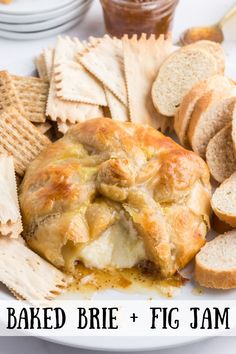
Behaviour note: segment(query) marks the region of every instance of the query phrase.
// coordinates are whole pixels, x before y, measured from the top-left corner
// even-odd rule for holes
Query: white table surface
[[[173,31],[175,40],[182,31],[191,26],[209,24],[216,22],[224,12],[234,4],[236,0],[180,0],[175,19]],[[55,43],[55,37],[40,40],[30,41],[11,41],[0,38],[0,70],[8,70],[12,73],[25,75],[33,73],[35,70],[33,59],[42,49]],[[43,341],[35,338],[19,337],[0,337],[0,354],[73,354],[96,353],[93,351],[81,350],[62,346]],[[212,354],[232,354],[236,352],[236,337],[220,337],[205,340],[200,343],[194,344],[188,346],[159,351],[160,353],[167,354]],[[77,35],[84,40],[90,35],[101,36],[104,32],[104,28],[99,1],[95,0],[93,5],[84,22],[75,28],[67,32],[69,35]],[[236,28],[236,17],[227,26],[225,32],[227,43],[225,43],[226,54],[231,56],[231,65],[228,69],[229,74],[236,79],[236,31],[232,31]],[[232,59],[235,58],[235,65]]]

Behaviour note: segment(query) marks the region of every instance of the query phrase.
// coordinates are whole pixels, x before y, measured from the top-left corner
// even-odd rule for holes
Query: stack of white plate
[[[14,0],[12,4],[8,5],[0,4],[0,37],[8,38],[10,39],[29,40],[41,38],[58,34],[72,27],[82,21],[90,6],[93,0]]]

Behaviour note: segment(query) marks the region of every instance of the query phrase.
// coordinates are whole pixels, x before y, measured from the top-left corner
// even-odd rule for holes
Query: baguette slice
[[[236,170],[236,160],[233,149],[233,145],[231,133],[232,128],[231,124],[225,127],[212,138],[207,146],[206,159],[210,172],[213,177],[217,182],[221,183],[232,175]]]
[[[218,73],[223,75],[225,70],[225,53],[223,47],[218,43],[212,41],[206,40],[201,40],[189,45],[188,47],[199,48],[207,51],[212,55],[213,55],[216,61],[218,68]]]
[[[165,60],[160,69],[152,88],[152,96],[154,105],[159,112],[160,113],[167,116],[174,116],[185,94],[191,89],[193,85],[202,80],[212,76],[218,74],[218,66],[214,57],[208,51],[197,48],[191,47],[190,48],[184,47],[175,52]]]
[[[227,223],[233,227],[236,227],[236,172],[235,172],[216,189],[213,195],[211,204],[213,209],[215,213],[218,217],[221,220]]]
[[[223,87],[222,91],[217,91],[213,90],[208,92],[198,100],[195,106],[190,122],[188,130],[188,137],[193,150],[204,159],[206,156],[206,152],[207,146],[210,140],[224,127],[228,124],[232,122],[233,111],[236,101],[236,91],[235,86],[230,91],[226,90]]]
[[[180,141],[183,145],[188,147],[189,143],[187,133],[191,117],[194,110],[196,104],[198,100],[202,97],[208,92],[212,90],[229,90],[233,88],[233,82],[225,76],[220,75],[216,75],[209,78],[196,83],[184,97],[181,103],[178,111],[176,112],[174,124],[174,128],[178,137]]]
[[[214,239],[206,244],[197,255],[195,261],[195,280],[202,286],[210,288],[223,289],[227,289],[236,288],[236,230],[233,230],[219,236]]]

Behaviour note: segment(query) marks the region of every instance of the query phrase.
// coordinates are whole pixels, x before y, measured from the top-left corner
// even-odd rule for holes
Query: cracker
[[[59,120],[58,119],[57,124],[58,131],[64,135],[68,131],[70,127],[74,125],[73,123],[67,122],[63,122]]]
[[[52,73],[52,77],[51,79],[48,98],[46,112],[47,116],[53,121],[61,120],[63,122],[69,121],[71,123],[75,123],[84,121],[90,118],[93,118],[101,116],[102,112],[100,107],[96,105],[92,105],[83,103],[62,100],[57,97],[54,77],[54,73]]]
[[[42,53],[36,57],[35,62],[35,63],[39,77],[44,80],[49,81],[49,78],[47,70],[43,53]]]
[[[159,116],[153,104],[151,93],[152,85],[157,75],[159,69],[164,60],[173,52],[173,47],[170,38],[165,39],[163,34],[157,40],[153,34],[148,38],[144,33],[139,40],[135,34],[130,40],[126,34],[122,39],[124,56],[125,77],[127,85],[130,117],[132,121],[136,123],[148,124],[158,129],[161,127],[161,116]]]
[[[24,114],[27,119],[32,122],[45,122],[46,118],[45,112],[46,110],[46,105],[49,87],[48,82],[39,78],[34,77],[30,77],[12,76],[13,82],[16,89],[17,94],[22,105],[24,110]]]
[[[104,117],[104,113],[102,107],[93,105],[91,105],[91,110],[87,112],[86,116],[83,120],[83,121],[95,118],[99,118]],[[75,123],[68,121],[61,121],[59,118],[57,121],[57,125],[58,131],[64,135],[72,125],[73,125],[79,122],[76,122]]]
[[[19,175],[23,175],[27,167],[48,144],[50,144],[50,140],[45,136],[31,123],[25,118],[14,108],[11,107],[6,110],[0,114],[0,152],[4,152],[6,151],[13,156],[16,171]]]
[[[78,38],[74,37],[72,38],[68,36],[58,36],[56,45],[55,49],[54,60],[54,65],[59,65],[57,64],[68,62],[66,61],[71,61],[76,62],[76,57],[77,53],[83,52],[85,48],[85,44],[82,43]]]
[[[55,50],[52,48],[46,48],[48,49],[44,49],[43,54],[46,69],[49,80],[50,81],[52,75],[52,71],[54,59],[54,54]]]
[[[93,45],[87,48],[84,52],[77,55],[78,61],[82,63],[82,65],[98,79],[102,82],[104,86],[110,90],[123,104],[127,106],[128,102],[124,71],[123,58],[122,46],[122,42],[115,38],[113,39],[106,35]]]
[[[36,254],[20,241],[6,238],[0,238],[0,281],[8,287],[13,294],[17,294],[17,297],[30,301],[39,301],[52,300],[64,291],[71,281],[71,277],[67,276]]]
[[[13,106],[20,112],[24,115],[24,110],[22,105],[19,99],[12,79],[10,74],[6,71],[1,71],[0,74],[0,113],[5,109],[8,107]]]
[[[17,188],[14,167],[14,163],[13,158],[4,154],[0,154],[0,197],[0,235],[4,236],[8,236],[12,238],[17,238],[23,230],[21,221],[21,217],[20,213],[17,192]]]
[[[105,92],[108,104],[108,105],[112,119],[115,120],[124,122],[129,120],[129,114],[128,109],[113,93],[109,90],[105,88]]]
[[[107,105],[104,89],[98,80],[87,71],[81,64],[76,61],[76,54],[84,51],[85,47],[77,38],[62,37],[58,37],[57,44],[55,50],[54,66],[55,76],[57,95],[58,97],[66,100],[98,105],[105,106]]]
[[[78,63],[69,62],[65,63],[62,63],[55,68],[55,76],[56,84],[57,96],[65,100],[91,104],[104,106],[108,106],[107,105],[106,97],[102,86],[98,80],[94,77],[81,65]]]

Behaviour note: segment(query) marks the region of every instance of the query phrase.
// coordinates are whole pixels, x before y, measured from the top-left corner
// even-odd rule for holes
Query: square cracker
[[[159,69],[164,60],[173,52],[173,46],[170,38],[165,39],[163,34],[157,40],[153,34],[148,38],[144,33],[139,40],[135,34],[130,40],[126,34],[122,39],[124,58],[125,75],[128,93],[129,109],[131,122],[132,121],[136,123],[148,124],[158,129],[161,127],[162,121],[162,117],[157,112],[153,104],[151,95],[152,85],[157,75]]]
[[[0,113],[5,109],[9,107],[14,107],[20,112],[24,115],[24,110],[22,105],[20,101],[11,76],[7,71],[1,71],[0,74]]]
[[[4,152],[6,151],[13,156],[15,168],[16,172],[20,175],[23,175],[27,167],[38,155],[47,145],[51,143],[49,139],[44,135],[31,123],[25,118],[14,108],[10,107],[4,111],[0,115],[0,152]]]
[[[59,120],[58,119],[57,124],[58,131],[64,135],[74,124],[69,122],[63,122]]]
[[[103,87],[98,80],[79,63],[77,62],[76,57],[77,54],[84,51],[85,47],[77,38],[61,37],[58,38],[55,50],[54,63],[54,67],[56,87],[56,92],[58,97],[66,100],[97,105],[106,106],[107,104]]]
[[[84,52],[77,55],[78,61],[90,72],[123,103],[126,107],[128,105],[127,92],[126,88],[125,79],[123,60],[122,43],[119,39],[113,38],[113,39],[106,34],[103,38],[88,47]]]
[[[46,118],[45,111],[46,113],[46,105],[48,94],[49,86],[47,81],[39,78],[33,77],[28,77],[14,76],[12,75],[13,82],[16,89],[17,95],[22,105],[24,110],[24,114],[27,119],[32,122],[36,122],[40,123],[45,122]]]
[[[66,289],[72,279],[47,262],[31,250],[19,239],[15,240],[1,237],[0,240],[0,281],[7,286],[14,295],[22,299],[30,301],[39,301],[52,300]]]
[[[8,236],[12,238],[17,238],[23,230],[22,226],[18,200],[16,180],[14,168],[14,163],[13,158],[4,154],[0,154],[0,197],[0,235],[4,236]]]

